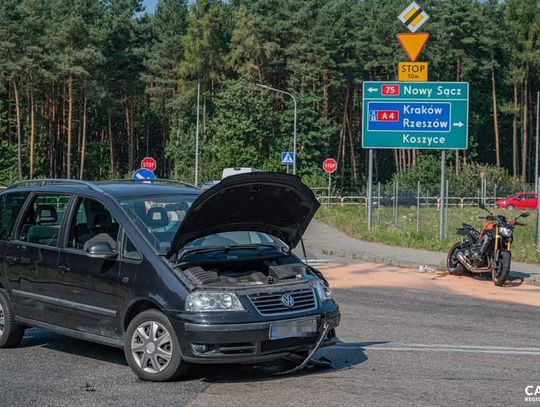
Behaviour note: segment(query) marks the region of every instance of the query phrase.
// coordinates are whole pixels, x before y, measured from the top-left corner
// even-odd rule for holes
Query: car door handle
[[[58,271],[65,273],[70,272],[71,270],[71,268],[69,266],[65,265],[60,265],[57,267]]]
[[[13,256],[5,256],[4,258],[5,262],[11,265],[13,265],[19,262],[19,257]]]

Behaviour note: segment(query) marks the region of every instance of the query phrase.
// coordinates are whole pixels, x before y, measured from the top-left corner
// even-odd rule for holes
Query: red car
[[[498,207],[512,210],[513,209],[536,209],[538,204],[538,198],[536,193],[518,192],[511,196],[500,200],[496,201],[496,206]]]

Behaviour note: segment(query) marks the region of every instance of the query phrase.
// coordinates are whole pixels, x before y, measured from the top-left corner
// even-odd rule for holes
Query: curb
[[[365,252],[350,252],[331,249],[319,248],[323,255],[332,257],[343,258],[357,261],[377,263],[398,267],[411,268],[416,268],[420,266],[427,266],[432,268],[436,271],[446,271],[446,265],[444,261],[439,262],[437,264],[400,259],[392,257],[384,257]],[[511,273],[515,279],[520,279],[534,285],[540,286],[540,274],[531,274],[527,272],[511,271]]]

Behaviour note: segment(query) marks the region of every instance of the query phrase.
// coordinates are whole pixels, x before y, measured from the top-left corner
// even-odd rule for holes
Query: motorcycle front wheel
[[[448,272],[452,275],[460,276],[465,274],[466,270],[464,266],[460,263],[455,254],[461,249],[462,245],[458,242],[458,243],[454,244],[449,251],[447,258],[447,268]]]
[[[493,281],[496,286],[503,286],[510,274],[511,256],[510,251],[501,251],[498,257],[498,261],[493,266],[492,277]]]

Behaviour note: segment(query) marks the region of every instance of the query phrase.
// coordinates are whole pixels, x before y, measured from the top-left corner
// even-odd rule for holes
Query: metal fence
[[[403,232],[423,234],[424,236],[445,239],[454,234],[453,228],[464,222],[471,222],[480,226],[481,222],[479,218],[484,212],[478,207],[479,202],[483,203],[493,211],[499,201],[518,192],[534,192],[534,185],[525,185],[520,189],[507,189],[499,187],[495,184],[489,184],[484,180],[474,194],[462,195],[464,185],[452,185],[447,181],[445,185],[445,198],[442,206],[440,195],[440,185],[427,185],[417,184],[415,188],[400,186],[398,182],[386,184],[374,184],[372,194],[372,200],[371,223],[368,219],[369,214],[367,194],[365,190],[360,190],[355,194],[343,194],[338,190],[330,190],[326,188],[313,188],[314,193],[323,206],[332,207],[358,207],[361,211],[360,221],[369,229],[368,225],[375,227],[395,228]],[[527,233],[527,239],[535,241],[535,234],[530,229],[536,230],[534,216],[529,218],[530,227]],[[500,213],[505,213],[509,216],[517,216],[521,210],[508,211],[503,209],[498,209]],[[536,212],[535,208],[529,208],[533,216]]]

